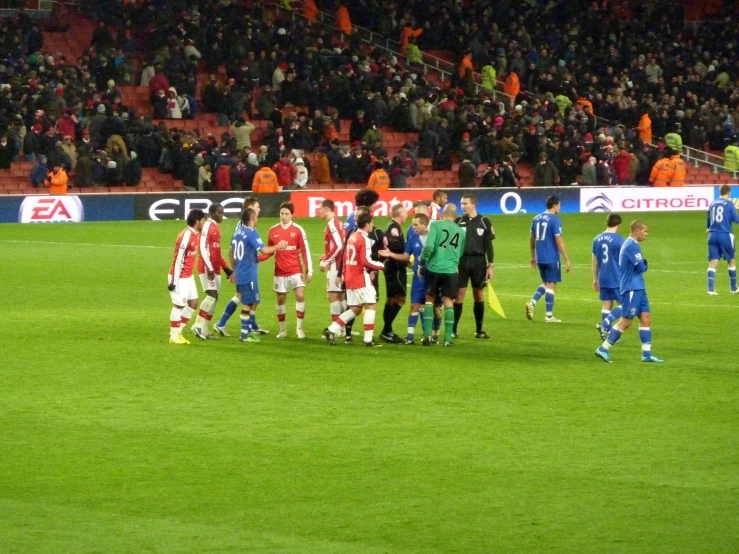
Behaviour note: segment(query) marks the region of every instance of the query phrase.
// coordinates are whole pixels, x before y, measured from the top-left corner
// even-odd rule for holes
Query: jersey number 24
[[[442,239],[439,245],[440,248],[447,248],[447,244],[448,245],[456,249],[459,245],[460,238],[460,234],[456,233],[452,236],[447,229],[442,229]],[[450,236],[452,237],[450,241]]]

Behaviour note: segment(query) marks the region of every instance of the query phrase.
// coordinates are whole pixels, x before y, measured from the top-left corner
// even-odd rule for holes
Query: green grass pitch
[[[334,553],[663,552],[739,552],[739,365],[737,361],[739,296],[730,296],[725,263],[717,273],[718,298],[706,296],[704,214],[642,214],[651,228],[643,250],[650,263],[647,284],[653,313],[654,353],[668,361],[663,365],[641,364],[637,330],[629,330],[607,365],[594,357],[600,306],[590,288],[590,243],[604,227],[605,215],[563,215],[564,239],[575,267],[558,289],[555,312],[563,324],[544,325],[542,300],[534,323],[525,320],[523,306],[538,284],[538,273],[528,267],[528,216],[496,217],[496,289],[509,318],[504,321],[487,310],[485,329],[494,339],[476,342],[469,298],[455,348],[328,346],[319,336],[329,317],[322,273],[308,286],[307,341],[276,341],[271,261],[260,267],[263,295],[258,322],[273,332],[259,344],[241,344],[234,338],[182,347],[168,345],[169,296],[164,282],[181,222],[86,223],[72,226],[0,226],[4,323],[0,347],[0,551],[4,553]],[[304,221],[316,261],[322,250],[323,221]],[[294,298],[288,299],[288,330],[294,335]],[[234,290],[226,284],[216,316]],[[222,224],[226,243],[235,220]],[[395,326],[404,333],[406,308]],[[275,220],[262,219],[262,237]]]

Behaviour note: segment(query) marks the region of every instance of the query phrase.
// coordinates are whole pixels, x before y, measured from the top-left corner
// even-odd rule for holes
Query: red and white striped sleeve
[[[293,224],[299,232],[298,239],[299,237],[299,247],[301,254],[303,258],[304,266],[308,275],[313,275],[313,268],[311,256],[306,234],[304,230],[301,226]]]
[[[177,285],[183,270],[186,258],[187,251],[191,239],[192,231],[188,228],[182,233],[176,246],[176,253],[173,267],[172,284]]]
[[[211,258],[210,245],[209,240],[210,236],[211,224],[212,223],[209,219],[205,224],[201,232],[200,239],[200,255],[205,267],[208,272],[213,272],[214,270],[213,264]]]
[[[329,254],[325,257],[324,261],[327,265],[334,261],[341,252],[344,247],[340,232],[337,226],[337,218],[333,218],[327,223],[331,238],[331,248]]]
[[[363,256],[362,263],[364,267],[371,271],[378,271],[384,269],[384,265],[383,263],[372,260],[372,242],[367,236],[363,234],[362,237],[364,244]]]

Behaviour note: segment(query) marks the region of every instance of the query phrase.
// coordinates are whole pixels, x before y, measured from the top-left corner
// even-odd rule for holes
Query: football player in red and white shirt
[[[372,273],[383,270],[385,264],[371,260],[373,242],[368,235],[373,229],[372,216],[368,213],[361,213],[356,220],[357,231],[352,234],[347,243],[344,258],[343,278],[346,284],[348,310],[341,314],[337,320],[324,330],[324,334],[330,345],[336,345],[335,338],[346,324],[360,314],[364,306],[365,311],[364,320],[364,345],[370,347],[382,346],[374,341],[374,325],[377,299],[375,289],[372,284],[373,277]]]
[[[437,221],[442,219],[443,208],[447,203],[448,199],[446,191],[439,189],[434,192],[433,197],[433,201],[430,205],[429,214],[429,219],[432,221]]]
[[[218,338],[210,331],[208,326],[212,319],[221,287],[221,270],[225,271],[227,278],[232,272],[222,255],[221,246],[221,234],[219,226],[224,217],[224,210],[221,204],[214,203],[209,206],[209,218],[204,225],[200,237],[199,256],[197,265],[199,277],[203,290],[206,294],[206,298],[202,301],[196,321],[192,328],[193,334],[202,340]]]
[[[200,209],[192,209],[187,216],[188,227],[178,235],[174,252],[174,258],[168,276],[168,289],[170,293],[173,306],[170,317],[170,344],[190,344],[181,334],[181,330],[185,327],[198,305],[198,295],[193,273],[195,258],[199,248],[199,236],[208,216]]]
[[[280,224],[273,226],[268,233],[268,247],[276,245],[283,241],[287,242],[287,248],[275,252],[275,273],[273,289],[277,295],[277,316],[280,328],[277,338],[287,338],[286,323],[286,305],[287,293],[294,289],[296,300],[297,337],[304,340],[306,336],[303,327],[303,322],[305,314],[305,285],[312,280],[313,270],[311,256],[306,234],[302,227],[292,222],[292,217],[295,209],[292,202],[283,202],[280,206]],[[273,254],[267,254],[259,257],[260,262],[268,259]]]
[[[320,215],[327,223],[324,233],[325,253],[321,256],[319,267],[322,272],[327,272],[327,292],[332,322],[336,321],[341,313],[347,310],[344,291],[341,285],[337,283],[338,271],[343,258],[343,253],[345,238],[345,233],[343,224],[335,214],[335,203],[329,199],[324,199],[320,207]]]

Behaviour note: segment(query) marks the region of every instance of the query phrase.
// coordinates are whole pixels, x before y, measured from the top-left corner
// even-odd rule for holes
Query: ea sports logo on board
[[[84,213],[82,204],[78,196],[31,196],[25,198],[22,203],[19,212],[19,223],[58,223],[62,222],[66,223],[83,221]]]

